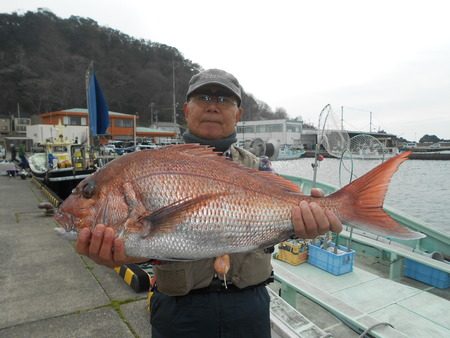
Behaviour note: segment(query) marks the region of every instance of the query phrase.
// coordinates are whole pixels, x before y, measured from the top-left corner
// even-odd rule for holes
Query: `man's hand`
[[[293,226],[294,224],[295,235],[300,238],[307,239],[311,239],[330,231],[338,233],[342,231],[342,225],[340,221],[332,211],[323,208],[314,202],[301,201],[299,205],[292,208],[291,215]],[[324,197],[323,191],[314,187],[311,191],[311,197]]]
[[[91,233],[89,228],[84,228],[79,232],[76,244],[76,251],[80,254],[84,255],[90,258],[98,264],[112,268],[129,263],[140,263],[149,260],[145,258],[130,257],[125,254],[125,248],[123,240],[115,237],[115,230],[102,224],[98,224]]]

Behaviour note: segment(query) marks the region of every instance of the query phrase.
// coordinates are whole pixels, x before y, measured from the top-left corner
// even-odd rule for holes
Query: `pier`
[[[29,179],[23,180],[19,177],[0,176],[0,286],[0,337],[106,337],[150,337],[149,315],[146,309],[146,292],[136,293],[114,270],[97,265],[88,259],[77,254],[74,248],[74,244],[58,236],[54,230],[56,224],[52,216],[46,215],[44,210],[38,208],[38,204],[47,200],[38,186]]]

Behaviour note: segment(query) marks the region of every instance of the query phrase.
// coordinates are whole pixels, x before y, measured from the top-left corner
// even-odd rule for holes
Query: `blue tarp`
[[[92,72],[89,77],[88,94],[88,100],[89,122],[90,127],[92,136],[101,135],[105,134],[107,129],[109,125],[109,109],[99,84],[97,80],[94,72]]]

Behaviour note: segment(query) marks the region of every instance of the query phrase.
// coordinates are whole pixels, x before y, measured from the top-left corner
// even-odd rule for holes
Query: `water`
[[[385,206],[394,208],[418,219],[432,228],[450,235],[450,161],[408,160],[402,164],[392,178],[385,201]],[[345,160],[342,164],[339,159],[327,158],[320,162],[316,180],[338,186],[342,186],[349,182],[350,174],[344,167],[351,169],[351,162]],[[275,171],[281,174],[300,176],[311,179],[313,178],[312,165],[315,160],[309,157],[296,160],[284,161],[277,161],[272,163]],[[353,160],[353,171],[358,177],[382,162],[379,160]],[[339,172],[341,166],[341,180]]]

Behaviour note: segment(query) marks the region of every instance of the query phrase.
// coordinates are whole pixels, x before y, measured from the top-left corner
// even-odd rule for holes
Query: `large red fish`
[[[127,154],[111,162],[97,172],[82,181],[60,207],[55,217],[67,232],[87,227],[92,228],[100,222],[115,228],[120,237],[124,238],[126,251],[129,256],[144,257],[166,260],[189,260],[220,256],[224,254],[249,251],[273,245],[287,239],[294,234],[290,210],[302,200],[313,200],[326,208],[332,209],[343,223],[349,224],[380,235],[405,239],[417,239],[425,236],[400,225],[384,212],[382,206],[390,179],[401,163],[405,161],[409,153],[405,152],[387,161],[340,190],[324,198],[313,198],[301,194],[298,187],[291,182],[275,174],[246,168],[217,154],[210,148],[192,144],[185,144]]]

